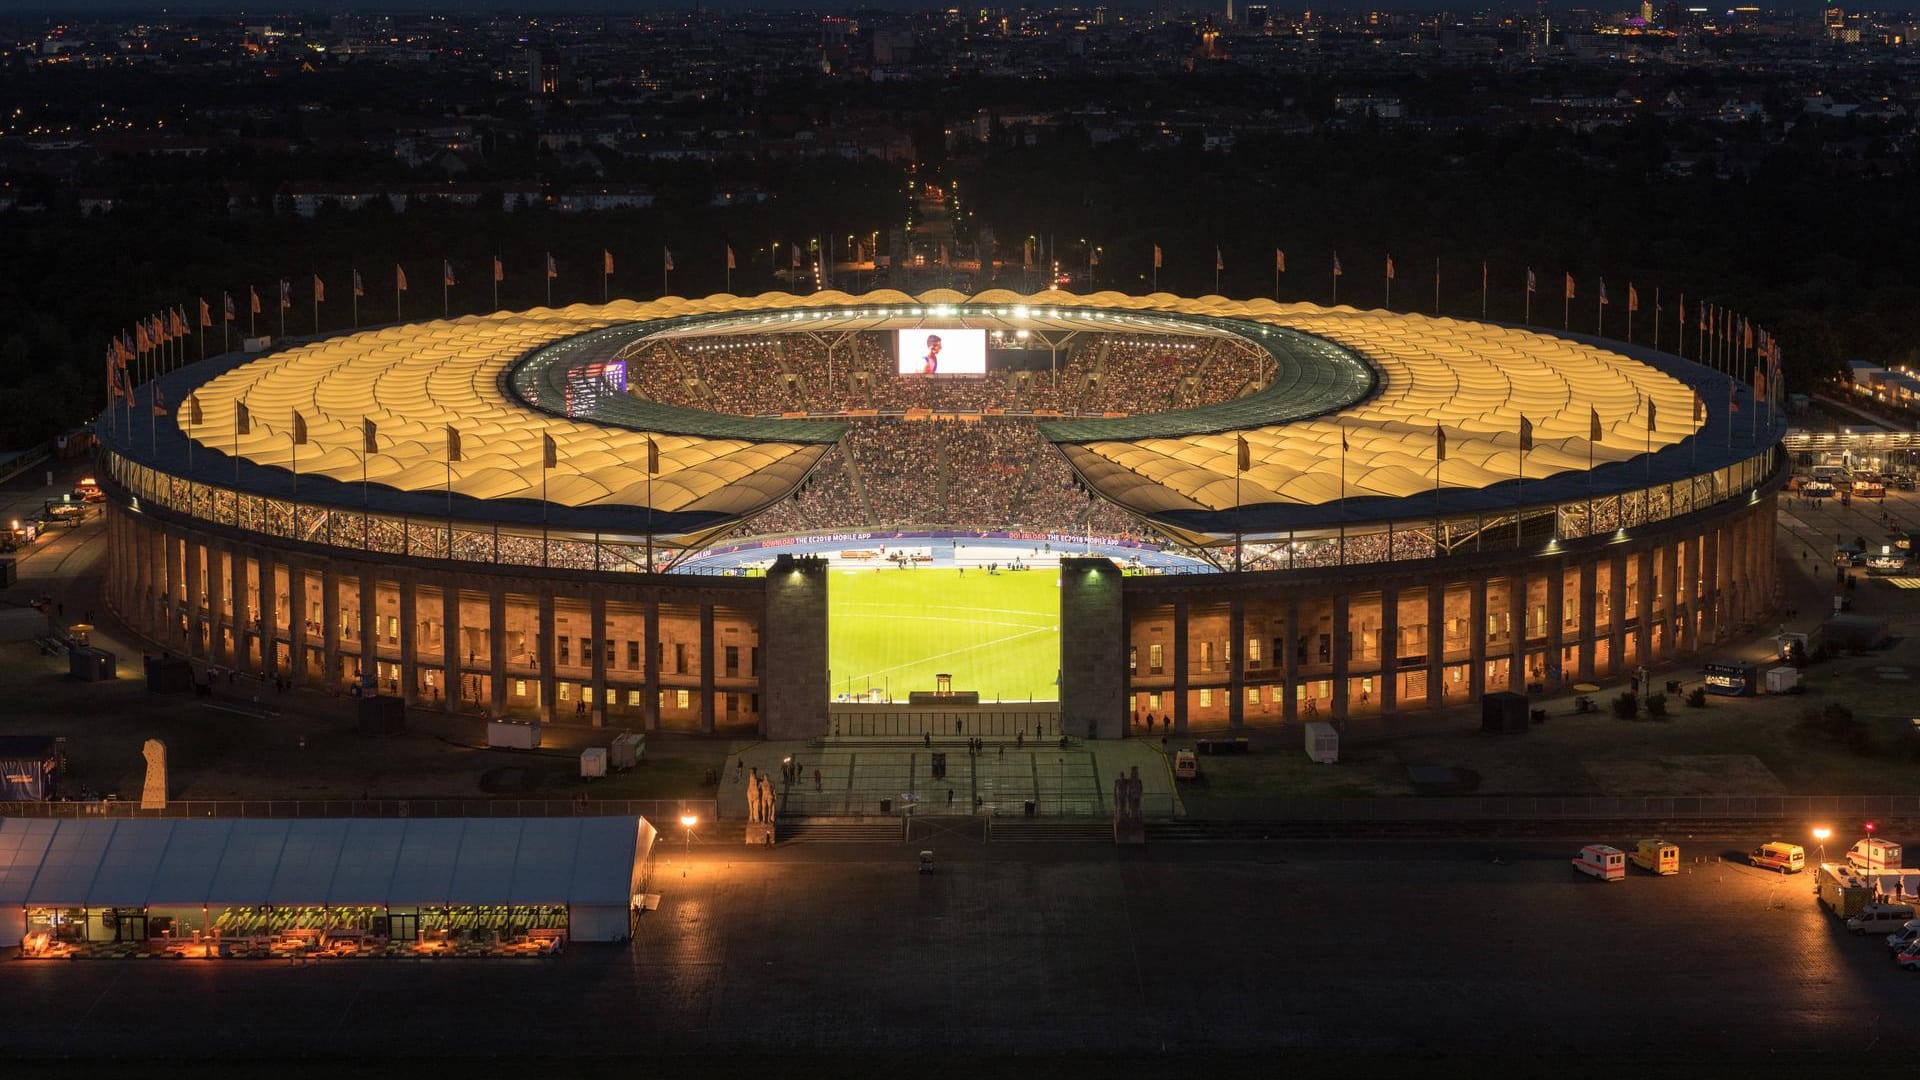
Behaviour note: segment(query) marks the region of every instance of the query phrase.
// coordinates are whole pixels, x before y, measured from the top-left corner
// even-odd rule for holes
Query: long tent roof
[[[522,904],[627,906],[653,830],[638,816],[563,818],[329,819],[97,819],[63,820],[0,818],[0,906],[31,906],[496,905]]]

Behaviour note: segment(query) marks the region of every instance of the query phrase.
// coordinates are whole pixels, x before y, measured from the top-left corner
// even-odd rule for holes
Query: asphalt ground
[[[1682,876],[1602,884],[1572,872],[1570,844],[1314,843],[1136,849],[940,842],[935,873],[918,874],[915,850],[897,845],[814,845],[786,849],[670,848],[662,853],[652,886],[664,897],[629,947],[583,946],[546,961],[0,961],[0,1056],[166,1073],[168,1064],[209,1057],[230,1072],[285,1058],[339,1060],[411,1074],[431,1060],[484,1070],[516,1061],[588,1075],[619,1055],[642,1055],[674,1075],[733,1074],[754,1061],[787,1075],[997,1075],[1015,1062],[1030,1075],[1185,1074],[1203,1060],[1235,1073],[1286,1060],[1292,1073],[1469,1072],[1652,1073],[1748,1061],[1814,1075],[1846,1062],[1889,1064],[1920,1048],[1920,975],[1897,970],[1880,941],[1854,938],[1813,903],[1811,874],[1785,878],[1728,861],[1757,838],[1684,839]]]

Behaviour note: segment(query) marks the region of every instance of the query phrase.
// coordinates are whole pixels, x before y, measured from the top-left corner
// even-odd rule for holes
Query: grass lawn
[[[979,691],[982,702],[1056,700],[1059,647],[1057,570],[1004,572],[991,577],[981,569],[889,569],[834,571],[829,589],[829,662],[833,693],[863,693],[870,688],[890,690],[895,700],[904,700],[910,690],[934,690],[936,673],[951,673],[955,691]]]

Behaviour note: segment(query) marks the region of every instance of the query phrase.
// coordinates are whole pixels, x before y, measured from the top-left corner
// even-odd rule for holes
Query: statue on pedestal
[[[141,810],[164,810],[168,800],[167,787],[167,749],[163,740],[149,739],[144,742],[142,751],[146,766],[146,770],[140,804]]]
[[[1132,767],[1130,777],[1126,780],[1127,788],[1128,816],[1133,821],[1143,821],[1142,801],[1143,791],[1143,783],[1138,765]]]

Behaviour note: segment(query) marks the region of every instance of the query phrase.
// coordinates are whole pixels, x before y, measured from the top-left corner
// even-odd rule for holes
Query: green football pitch
[[[982,703],[1058,699],[1058,570],[1050,569],[987,574],[983,569],[902,569],[834,570],[829,587],[829,660],[833,695],[863,695],[871,690],[886,690],[899,702],[912,690],[934,691],[937,673],[951,673],[955,691],[979,691]]]

